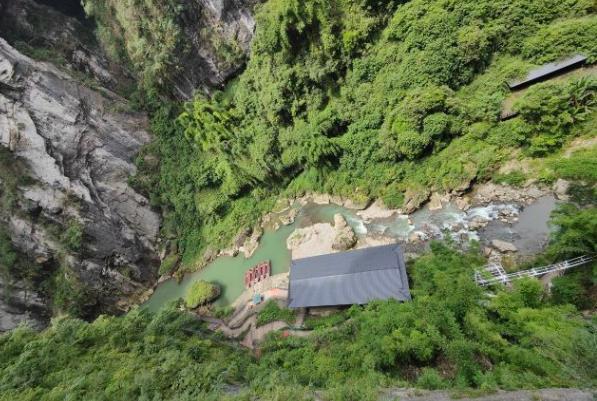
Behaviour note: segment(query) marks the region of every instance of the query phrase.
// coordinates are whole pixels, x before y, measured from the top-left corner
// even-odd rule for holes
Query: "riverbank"
[[[296,229],[287,241],[287,246],[291,251],[293,259],[353,249],[399,242],[411,257],[424,252],[429,241],[444,238],[448,235],[463,247],[467,247],[471,240],[479,241],[484,248],[485,256],[509,254],[531,255],[541,250],[546,243],[549,232],[547,221],[551,212],[555,207],[557,199],[562,197],[561,185],[555,185],[553,189],[532,185],[522,188],[517,188],[491,183],[479,185],[466,195],[456,195],[433,193],[428,203],[412,214],[406,214],[400,209],[387,208],[380,199],[361,210],[345,210],[335,215],[333,223],[317,223]],[[348,219],[350,233],[342,232]],[[339,237],[349,239],[345,241],[338,241]]]
[[[143,305],[155,311],[164,304],[182,297],[190,284],[197,280],[213,281],[222,287],[223,295],[215,304],[221,306],[234,304],[244,291],[242,277],[247,269],[264,260],[271,260],[274,275],[287,272],[292,259],[392,243],[400,243],[409,259],[427,251],[430,241],[445,238],[448,234],[460,247],[467,248],[471,240],[479,242],[486,257],[495,259],[508,258],[508,264],[512,264],[514,259],[524,258],[539,252],[547,241],[549,230],[547,222],[558,198],[562,196],[561,184],[551,188],[532,185],[520,188],[488,183],[478,185],[465,195],[433,193],[428,203],[414,213],[406,214],[401,210],[388,208],[379,200],[369,204],[362,203],[351,209],[333,202],[351,204],[345,200],[322,194],[308,194],[300,198],[279,200],[273,211],[263,216],[255,228],[240,230],[231,248],[216,252],[203,269],[186,275],[180,281],[170,278],[163,281],[147,294],[149,300]]]

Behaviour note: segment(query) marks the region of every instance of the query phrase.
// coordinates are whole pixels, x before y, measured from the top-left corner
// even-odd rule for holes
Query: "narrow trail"
[[[224,320],[207,316],[198,316],[199,319],[209,324],[211,331],[221,331],[227,338],[240,338],[245,332],[246,334],[240,344],[248,348],[253,349],[255,345],[263,341],[270,332],[286,329],[289,336],[305,337],[311,334],[312,330],[296,330],[303,326],[306,315],[306,309],[302,308],[298,310],[297,316],[293,325],[289,325],[287,322],[279,320],[257,327],[257,314],[263,307],[263,303],[260,307],[252,308],[248,306],[243,307],[237,314],[233,315],[232,319],[227,324]]]

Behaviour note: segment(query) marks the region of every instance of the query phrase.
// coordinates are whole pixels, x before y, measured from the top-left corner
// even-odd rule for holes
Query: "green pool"
[[[277,231],[266,231],[262,237],[259,246],[252,256],[247,259],[241,254],[235,257],[225,256],[219,257],[200,271],[186,275],[180,283],[173,279],[168,280],[158,285],[154,293],[144,306],[152,311],[156,311],[167,303],[183,297],[188,287],[197,280],[206,280],[219,284],[222,289],[222,294],[215,305],[227,305],[234,301],[244,290],[244,274],[246,270],[264,260],[271,260],[272,274],[282,273],[288,271],[291,259],[290,252],[286,247],[286,239],[294,229],[294,225],[280,227]]]

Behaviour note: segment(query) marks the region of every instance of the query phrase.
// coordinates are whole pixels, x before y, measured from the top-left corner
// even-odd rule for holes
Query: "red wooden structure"
[[[246,271],[244,281],[246,288],[250,288],[257,283],[265,279],[271,275],[271,265],[269,260],[261,262],[255,266]]]

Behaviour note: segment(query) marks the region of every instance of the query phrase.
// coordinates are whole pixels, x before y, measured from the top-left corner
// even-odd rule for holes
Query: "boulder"
[[[517,252],[518,250],[514,244],[502,240],[496,239],[491,240],[491,245],[496,249],[501,252]]]
[[[343,230],[337,233],[332,245],[332,249],[340,251],[344,251],[353,248],[357,241],[357,238],[352,229],[348,230]]]
[[[365,209],[368,205],[369,201],[368,199],[360,200],[361,201],[348,198],[347,198],[343,200],[342,204],[345,208],[357,210],[361,210]]]
[[[233,243],[236,248],[243,246],[248,237],[251,235],[251,229],[248,227],[242,228],[233,240]]]
[[[560,178],[554,183],[553,188],[554,192],[556,196],[559,200],[569,200],[568,191],[570,187],[570,182],[566,180]]]
[[[428,208],[430,211],[441,210],[443,206],[442,205],[442,198],[440,194],[436,192],[434,192],[431,196],[430,200],[429,201]]]
[[[313,194],[312,195],[312,201],[317,204],[324,205],[330,204],[331,200],[331,198],[329,194],[315,193]]]
[[[351,248],[355,245],[357,241],[357,237],[352,228],[347,223],[344,217],[340,214],[335,214],[334,219],[334,229],[336,230],[336,234],[334,240],[332,244],[332,249],[336,250],[341,251],[347,250]]]
[[[455,204],[458,209],[461,210],[465,211],[469,209],[471,205],[470,202],[470,198],[467,196],[463,196],[465,197],[459,197],[455,199]]]
[[[477,230],[484,227],[488,224],[488,221],[484,218],[480,216],[475,216],[469,221],[468,222],[468,228],[472,230]]]
[[[410,214],[417,210],[423,203],[429,199],[430,192],[425,189],[412,189],[410,188],[406,190],[403,204],[402,213]]]
[[[378,199],[368,207],[366,209],[358,211],[356,214],[366,221],[370,221],[374,219],[379,219],[388,218],[396,214],[399,214],[401,211],[397,209],[390,209],[386,207],[381,199]]]
[[[328,223],[318,223],[310,226],[294,230],[287,240],[287,248],[291,251],[293,259],[315,256],[333,252],[333,244],[337,235],[336,231],[332,225]]]
[[[342,214],[338,213],[337,212],[334,216],[334,226],[337,230],[345,228],[347,225],[347,224],[346,220]]]
[[[294,208],[292,209],[291,209],[286,213],[281,216],[280,215],[280,220],[281,224],[285,225],[289,225],[293,223],[298,213],[298,209]]]
[[[264,232],[260,229],[255,229],[250,237],[248,237],[243,245],[240,249],[243,253],[246,258],[250,258],[258,247],[260,238]]]
[[[420,243],[425,241],[429,239],[429,235],[426,233],[422,231],[414,231],[412,232],[411,232],[408,238],[408,242],[413,243]]]

